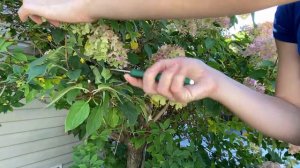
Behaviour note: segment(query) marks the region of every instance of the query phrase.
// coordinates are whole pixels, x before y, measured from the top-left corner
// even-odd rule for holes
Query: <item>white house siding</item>
[[[6,114],[0,114],[0,168],[62,168],[66,168],[70,166],[73,147],[79,143],[79,140],[71,135],[64,134],[64,123],[66,115],[66,111],[57,111],[53,109],[45,109],[45,104],[39,102],[35,102],[25,107]]]

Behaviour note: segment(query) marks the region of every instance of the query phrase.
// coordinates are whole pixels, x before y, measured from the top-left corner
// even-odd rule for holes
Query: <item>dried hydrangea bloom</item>
[[[259,167],[262,168],[281,168],[280,164],[278,163],[267,161],[269,162],[265,162],[262,166]]]
[[[230,27],[231,23],[231,21],[229,17],[221,17],[219,18],[213,18],[197,19],[179,20],[175,20],[172,22],[174,23],[169,25],[169,28],[179,32],[180,34],[185,35],[190,35],[194,37],[196,37],[199,33],[201,30],[210,29],[220,29],[214,25],[216,23],[222,27],[220,28],[224,28],[227,29]]]
[[[151,61],[154,63],[158,61],[163,59],[167,59],[179,57],[185,57],[185,51],[182,47],[174,45],[165,45],[161,46],[158,50],[157,53],[153,54],[151,58]]]
[[[244,86],[245,85],[254,90],[255,90],[260,93],[265,93],[265,89],[266,90],[263,84],[260,83],[256,80],[249,77],[247,77],[246,79],[245,77],[243,84],[244,82]]]
[[[300,146],[296,146],[291,144],[289,146],[289,151],[288,149],[289,154],[295,155],[294,154],[300,153]]]
[[[103,61],[102,60],[106,62],[111,66],[118,68],[122,68],[127,67],[128,63],[127,58],[128,60],[128,50],[123,47],[124,45],[119,39],[119,38],[108,26],[104,25],[101,25],[94,30],[93,30],[92,34],[88,36],[88,39],[85,45],[85,55],[90,56],[99,61]]]
[[[276,47],[274,38],[273,37],[272,28],[272,24],[271,22],[268,22],[261,24],[255,29],[247,27],[244,27],[242,30],[253,36],[253,41],[246,49],[242,54],[247,57],[248,56],[257,55],[261,57],[263,59],[270,59],[276,57],[277,55]]]

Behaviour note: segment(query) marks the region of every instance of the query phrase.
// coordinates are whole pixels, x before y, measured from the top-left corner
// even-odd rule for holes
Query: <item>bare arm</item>
[[[197,18],[221,16],[245,13],[273,6],[298,1],[296,0],[228,0],[224,1],[216,0],[121,0],[50,0],[23,0],[23,6],[19,9],[19,14],[22,21],[26,21],[29,16],[37,23],[41,23],[40,17],[43,17],[54,23],[61,22],[90,22],[99,18],[124,19],[144,19],[189,18]]]
[[[244,86],[228,78],[227,78],[220,88],[219,92],[214,99],[218,100],[233,111],[237,115],[253,127],[272,137],[299,145],[300,143],[300,65],[300,57],[298,54],[296,44],[288,43],[277,41],[279,57],[279,72],[277,84],[277,96],[273,97],[266,95],[260,94],[247,88]]]
[[[217,100],[227,107],[235,114],[251,126],[256,129],[271,137],[285,141],[300,146],[300,57],[298,54],[296,44],[287,43],[277,41],[280,60],[279,67],[279,72],[276,97],[265,95],[257,92],[224,75],[224,74],[209,67],[199,60],[184,58],[180,58],[160,61],[148,69],[145,74],[143,80],[136,79],[126,75],[125,77],[128,82],[137,87],[143,88],[146,93],[151,94],[159,94],[175,101],[186,103],[208,97]],[[189,86],[183,86],[184,77],[189,77],[195,80],[195,85]],[[163,72],[161,78],[158,84],[155,83],[155,77],[159,72]]]
[[[238,14],[247,13],[265,8],[282,4],[287,3],[294,2],[297,0],[227,0],[223,1],[217,0],[153,0],[149,1],[137,0],[126,0],[121,6],[119,0],[102,1],[98,1],[90,0],[92,4],[97,3],[100,5],[94,5],[92,8],[91,6],[92,16],[99,17],[123,19],[150,19],[173,18],[196,18],[211,17],[231,15]],[[99,6],[105,6],[104,10],[99,10]]]

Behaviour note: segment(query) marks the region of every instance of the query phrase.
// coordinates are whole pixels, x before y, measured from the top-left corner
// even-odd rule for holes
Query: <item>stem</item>
[[[120,142],[121,137],[123,130],[123,129],[124,128],[122,124],[122,128],[118,138],[116,147],[114,153],[114,155],[116,155],[117,149]]]
[[[65,34],[65,57],[67,69],[71,69],[69,68],[68,59],[68,52],[67,41],[67,37]]]
[[[0,96],[1,97],[4,92],[6,88],[6,87],[5,85],[1,91]]]
[[[162,116],[166,111],[170,105],[170,102],[168,102],[166,106],[154,117],[154,122],[157,122]]]

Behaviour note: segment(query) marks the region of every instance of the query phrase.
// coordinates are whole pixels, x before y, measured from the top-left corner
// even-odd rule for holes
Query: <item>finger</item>
[[[176,75],[173,80],[171,85],[171,89],[170,89],[173,96],[175,100],[175,101],[183,103],[185,103],[189,102],[190,98],[190,95],[189,90],[187,90],[184,86],[184,84],[185,76],[181,74],[177,75]]]
[[[196,85],[191,85],[185,86],[186,92],[185,90],[185,95],[183,96],[186,96],[190,98],[189,102],[190,101],[197,100],[206,98],[207,96],[207,92],[208,88],[206,87],[209,87],[205,84],[200,82],[201,83],[194,84]]]
[[[19,17],[22,22],[26,22],[28,20],[29,14],[27,10],[25,10],[23,6],[18,10],[18,13]]]
[[[29,16],[31,20],[32,20],[36,23],[40,25],[40,23],[41,25],[43,21],[42,21],[41,17],[35,15],[31,15]]]
[[[49,20],[49,23],[56,27],[59,27],[60,26],[60,22],[58,21],[53,20]]]
[[[173,64],[175,65],[170,68],[169,68],[162,73],[160,80],[157,87],[157,92],[161,95],[170,99],[170,100],[174,100],[174,98],[172,94],[170,89],[172,82],[173,79],[175,75],[178,71],[178,67],[177,64]]]
[[[155,80],[157,75],[162,71],[164,70],[166,66],[165,67],[166,61],[161,61],[148,68],[146,71],[143,78],[143,88],[145,92],[145,93],[150,94],[157,94],[157,89],[156,91],[157,85],[157,84]]]
[[[136,87],[141,88],[143,87],[143,81],[140,79],[135,78],[130,76],[129,74],[125,74],[124,76],[125,80],[131,84],[131,85]]]

